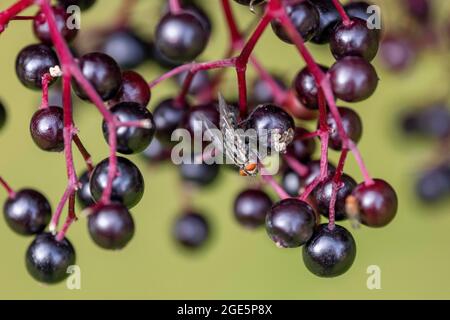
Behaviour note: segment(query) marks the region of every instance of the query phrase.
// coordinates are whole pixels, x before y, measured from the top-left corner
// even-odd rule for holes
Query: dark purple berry
[[[121,122],[142,122],[143,127],[116,127],[117,151],[123,154],[132,154],[144,151],[150,144],[155,132],[155,125],[152,114],[144,107],[137,103],[133,102],[123,102],[116,105],[110,109],[111,113]],[[103,134],[106,140],[109,144],[109,130],[107,122],[103,120]]]
[[[88,222],[88,229],[92,240],[103,249],[116,250],[124,248],[132,238],[134,234],[135,227],[133,219],[127,208],[123,205],[118,203],[114,203],[105,205],[95,208],[93,212],[89,215]]]
[[[359,116],[355,111],[349,108],[343,107],[339,107],[338,110],[341,117],[343,127],[347,135],[353,142],[358,143],[362,135],[363,129],[361,118]],[[327,123],[330,129],[329,143],[329,147],[335,150],[342,150],[342,141],[340,137],[336,121],[331,112],[327,113]]]
[[[421,174],[416,184],[416,192],[420,199],[426,203],[430,203],[437,202],[441,200],[446,199],[450,196],[450,163],[442,164],[436,167],[427,170]]]
[[[318,88],[315,79],[306,66],[298,73],[294,81],[293,86],[301,103],[308,109],[315,110],[319,108],[318,97]],[[324,66],[319,66],[324,73],[328,72],[328,68]]]
[[[289,5],[285,6],[286,11],[293,24],[302,37],[304,41],[308,41],[315,36],[318,30],[319,26],[319,13],[314,5],[309,1],[304,1],[297,4]],[[281,22],[276,19],[272,21],[272,28],[277,36],[282,40],[287,43],[293,43]]]
[[[431,1],[427,0],[402,0],[404,6],[407,10],[410,16],[416,20],[417,22],[425,25],[430,21],[432,10],[431,5]]]
[[[83,56],[79,59],[79,66],[85,78],[89,81],[100,96],[105,101],[110,100],[116,96],[122,84],[122,76],[120,68],[113,58],[105,54],[96,52],[97,53],[90,53]],[[89,100],[89,98],[84,91],[76,81],[74,81],[74,90],[79,97],[84,100]]]
[[[357,208],[361,222],[365,225],[371,227],[383,227],[390,223],[394,218],[397,212],[398,204],[398,199],[395,191],[385,180],[375,179],[373,184],[360,183],[353,191],[352,195],[356,201]]]
[[[377,12],[372,8],[369,7],[373,4],[363,1],[357,1],[355,2],[351,2],[344,6],[344,8],[349,17],[353,18],[357,18],[367,22],[368,23],[373,23],[374,15]],[[375,29],[370,29],[377,34],[377,38],[380,39],[381,37],[381,29],[373,28]],[[376,18],[381,18],[380,16]]]
[[[198,16],[187,11],[175,15],[170,13],[164,16],[158,24],[155,36],[155,44],[160,52],[170,60],[182,62],[187,62],[196,58],[203,52],[209,40],[210,32],[206,29],[203,21]]]
[[[297,127],[294,134],[294,138],[290,145],[289,145],[287,149],[287,153],[291,156],[295,157],[299,161],[305,163],[309,161],[314,153],[316,149],[316,142],[313,138],[304,139],[303,137],[311,132],[301,127]]]
[[[80,205],[80,207],[84,209],[93,206],[95,203],[90,190],[90,186],[89,182],[90,178],[90,173],[86,170],[79,178],[79,182],[80,186],[78,190],[77,191],[77,198],[78,202]]]
[[[75,264],[76,257],[74,248],[68,239],[65,238],[60,241],[56,240],[55,236],[50,233],[43,233],[36,236],[36,237],[28,248],[25,259],[28,272],[37,281],[49,284],[61,282],[69,276],[68,269],[71,266]]]
[[[156,129],[156,133],[158,137],[162,140],[166,142],[171,141],[171,136],[174,130],[179,128],[186,115],[189,111],[189,106],[186,104],[177,102],[177,100],[173,99],[166,99],[159,103],[154,110],[153,113]]]
[[[319,26],[316,34],[311,40],[313,43],[320,44],[328,43],[333,29],[337,23],[341,21],[341,18],[332,1],[328,0],[315,0],[312,2],[319,14]]]
[[[204,245],[209,236],[210,230],[209,223],[202,214],[192,212],[188,212],[178,216],[176,220],[174,225],[173,232],[176,242],[186,248],[192,249],[196,249]]]
[[[258,135],[260,142],[268,146],[268,151],[274,150],[278,152],[285,152],[287,145],[292,142],[295,127],[293,118],[286,111],[274,104],[264,104],[266,105],[261,105],[252,111],[246,122],[246,128],[255,130]],[[274,132],[281,136],[275,141],[271,141],[275,138]]]
[[[6,109],[0,100],[0,129],[2,129],[6,122],[7,118],[7,114]]]
[[[64,38],[68,42],[72,41],[76,37],[78,32],[78,28],[68,28],[68,21],[70,16],[63,7],[52,7],[58,31]],[[36,37],[43,43],[48,45],[52,45],[53,43],[50,32],[49,26],[47,22],[45,14],[41,11],[39,11],[34,18],[33,23],[33,30]]]
[[[151,162],[159,162],[170,159],[171,153],[171,149],[165,145],[156,137],[154,137],[152,141],[148,147],[142,152],[143,157]]]
[[[117,157],[117,161],[118,175],[113,179],[111,200],[119,202],[123,204],[128,208],[131,208],[138,204],[142,197],[144,192],[144,180],[140,171],[130,160],[122,157]],[[107,158],[100,162],[95,168],[90,179],[90,189],[94,200],[96,201],[100,200],[101,196],[107,185],[109,168],[109,158]]]
[[[102,45],[100,51],[108,55],[114,59],[121,68],[135,68],[139,66],[147,59],[149,52],[148,46],[143,39],[141,39],[133,30],[125,29],[114,32],[107,36]]]
[[[355,259],[356,253],[356,244],[353,237],[350,232],[343,227],[336,224],[332,230],[329,229],[327,224],[322,224],[316,228],[314,234],[307,244],[303,248],[303,261],[308,270],[319,277],[335,277],[343,274],[350,269]]]
[[[196,72],[193,78],[189,88],[188,93],[194,95],[198,94],[205,90],[209,88],[210,84],[210,79],[209,75],[207,71],[202,70],[197,72]],[[176,79],[177,83],[180,87],[183,87],[184,82],[187,76],[188,72],[183,72],[178,75]]]
[[[300,192],[300,189],[304,187],[304,183],[303,178],[298,175],[295,171],[289,170],[285,170],[282,177],[282,181],[281,183],[283,188],[291,197],[295,197],[299,196]]]
[[[50,221],[51,215],[51,207],[45,196],[35,190],[27,189],[23,189],[16,193],[14,197],[8,198],[4,204],[3,210],[5,219],[10,228],[19,234],[24,235],[30,235],[42,232]]]
[[[275,103],[275,98],[272,86],[265,80],[261,78],[257,78],[253,83],[251,91],[251,102],[255,105],[270,103]],[[279,87],[283,89],[288,89],[284,81],[281,77],[275,75],[271,75],[273,79]]]
[[[115,104],[122,102],[134,102],[139,104],[144,107],[147,106],[151,98],[151,92],[149,88],[148,84],[142,76],[138,73],[134,71],[124,71],[122,74],[122,85],[117,95],[111,102]]]
[[[63,110],[61,107],[53,106],[52,106],[38,110],[33,116],[30,123],[30,132],[34,142],[41,149],[45,151],[60,152],[64,150],[64,133]]]
[[[21,50],[16,59],[16,74],[23,85],[31,89],[42,89],[42,77],[47,73],[49,73],[49,69],[58,65],[59,63],[57,56],[53,50],[49,46],[42,44],[37,44],[33,45],[30,45]],[[51,81],[52,84],[55,81]]]
[[[374,59],[378,51],[379,43],[378,35],[374,28],[373,31],[367,27],[367,22],[358,18],[354,18],[350,24],[340,23],[336,26],[330,38],[330,46],[333,56],[337,59],[341,59],[347,56],[356,56],[361,57],[370,62]]]
[[[191,162],[193,163],[182,163],[179,167],[181,177],[184,181],[192,183],[199,186],[205,186],[209,185],[215,181],[219,174],[219,165],[214,163],[212,164],[207,164],[204,162],[198,164]]]
[[[82,10],[86,10],[93,6],[96,2],[96,0],[58,0],[58,2],[66,8],[74,5],[77,6]]]
[[[266,217],[273,204],[271,199],[264,191],[256,189],[246,189],[240,193],[235,200],[234,205],[234,214],[238,222],[242,225],[248,228],[256,228],[260,226],[264,225]]]
[[[193,107],[188,110],[182,122],[182,126],[186,129],[193,135],[196,133],[199,134],[201,133],[203,137],[203,135],[206,130],[205,126],[201,122],[199,119],[207,118],[206,119],[217,127],[220,127],[220,116],[216,102],[199,105]]]
[[[303,201],[293,198],[279,201],[273,205],[266,218],[266,228],[269,236],[279,247],[286,248],[291,248],[298,247],[304,244],[309,240],[313,233],[314,228],[316,224],[316,217],[314,211],[310,205]]]
[[[335,220],[338,221],[343,220],[347,218],[346,207],[346,200],[348,196],[352,193],[357,184],[355,180],[351,177],[345,174],[343,174],[338,185],[338,190],[336,194],[335,211]],[[333,184],[333,176],[322,182],[317,186],[313,192],[313,196],[317,207],[318,212],[325,217],[329,219],[329,215],[330,203],[332,198]]]
[[[392,34],[384,37],[380,47],[380,55],[381,61],[388,70],[396,72],[401,72],[406,70],[413,65],[416,60],[418,53],[417,49],[409,37],[405,34]]]
[[[304,177],[304,185],[307,186],[312,183],[314,182],[314,180],[320,176],[321,167],[320,166],[320,160],[315,160],[313,161],[312,161],[307,164],[308,172],[307,176]],[[330,176],[334,174],[336,169],[334,165],[329,162],[327,168],[327,176]]]
[[[354,57],[348,56],[336,62],[329,71],[329,74],[333,90],[338,98],[347,102],[357,102],[362,101],[370,97],[376,90],[378,83],[378,77],[375,69],[370,63],[359,57]]]

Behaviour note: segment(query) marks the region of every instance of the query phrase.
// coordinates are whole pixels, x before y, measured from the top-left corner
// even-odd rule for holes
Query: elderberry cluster
[[[279,3],[301,39],[318,44],[328,44],[336,61],[331,67],[319,66],[319,77],[310,64],[298,72],[290,88],[274,76],[256,80],[249,93],[252,110],[245,109],[246,91],[239,88],[239,103],[229,100],[229,107],[239,120],[238,127],[246,129],[277,131],[284,141],[267,140],[270,153],[281,151],[283,166],[280,186],[275,178],[267,176],[262,178],[276,190],[281,200],[275,201],[260,187],[248,187],[235,198],[234,214],[238,222],[248,228],[265,227],[270,238],[281,248],[303,248],[303,262],[313,274],[323,277],[333,277],[345,273],[353,264],[356,254],[356,244],[350,231],[334,222],[349,219],[369,227],[384,227],[392,221],[397,211],[397,194],[385,180],[371,178],[361,163],[365,181],[360,183],[343,172],[346,152],[355,152],[363,131],[362,120],[353,108],[333,105],[334,98],[350,103],[365,101],[376,91],[379,77],[371,63],[377,53],[381,35],[378,29],[369,28],[366,2],[350,3],[341,13],[331,0],[280,1],[235,0],[246,8],[261,7],[266,14],[274,14],[270,23],[274,33],[285,43],[298,45],[282,17],[270,12]],[[176,129],[185,129],[194,136],[200,131],[203,135],[208,129],[196,123],[200,117],[220,129],[224,121],[216,99],[222,79],[219,72],[213,76],[208,70],[213,64],[205,63],[205,70],[193,70],[198,64],[189,64],[201,55],[210,42],[213,24],[206,13],[196,1],[179,1],[180,8],[166,5],[161,11],[152,42],[142,38],[128,26],[108,32],[92,51],[80,54],[74,49],[76,68],[81,73],[72,79],[71,89],[79,99],[98,105],[89,88],[107,105],[101,130],[114,155],[141,154],[154,164],[168,160],[174,143],[170,138]],[[55,35],[45,10],[40,10],[33,19],[33,31],[40,43],[27,46],[19,52],[16,61],[16,75],[24,87],[43,91],[42,105],[30,119],[30,134],[35,144],[44,151],[69,153],[68,136],[74,140],[87,162],[88,170],[80,174],[77,183],[77,200],[88,216],[88,231],[94,243],[104,249],[116,250],[124,248],[133,237],[136,227],[130,211],[143,198],[145,185],[143,175],[133,162],[122,156],[110,156],[93,166],[71,122],[69,92],[64,92],[64,105],[48,105],[47,91],[68,69],[54,40]],[[54,214],[45,196],[35,190],[24,189],[17,192],[11,190],[4,206],[4,213],[8,225],[19,234],[36,236],[26,252],[26,262],[29,273],[39,282],[54,283],[65,280],[67,267],[75,263],[75,250],[65,234],[74,217],[72,196],[68,195],[69,211],[68,222],[56,236],[59,216]],[[184,247],[193,249],[203,247],[211,234],[209,221],[204,214],[188,206],[175,220],[173,230],[175,241]],[[139,73],[129,70],[149,59],[173,71],[181,93],[151,104],[151,87]],[[177,167],[181,177],[187,184],[205,188],[217,179],[221,167],[217,164],[183,163]],[[86,11],[96,0],[60,0],[58,6],[51,7],[58,32],[68,44],[78,36],[78,31],[67,27],[66,6],[75,5]],[[308,117],[294,116],[289,106],[291,98],[310,111]],[[341,152],[341,159],[336,167],[328,161],[328,149]],[[321,73],[329,82],[333,97],[326,96],[322,83],[318,83]],[[312,133],[302,126],[306,118],[317,121],[317,130]],[[239,169],[242,175],[250,175],[263,165],[259,163]],[[222,59],[222,65],[238,67],[239,58],[245,60],[241,54],[238,59]],[[4,107],[0,103],[0,129],[5,119]],[[314,157],[318,142],[322,145],[320,160]],[[203,152],[201,148],[188,155],[196,158]],[[279,99],[277,90],[290,99]],[[321,217],[329,218],[329,223],[321,223]],[[193,68],[176,69],[187,65]]]

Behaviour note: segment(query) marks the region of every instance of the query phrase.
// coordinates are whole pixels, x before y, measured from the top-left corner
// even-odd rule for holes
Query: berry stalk
[[[349,25],[351,24],[351,20],[344,9],[339,0],[332,0],[333,4],[341,17],[344,25]]]
[[[8,198],[14,198],[16,194],[15,192],[5,180],[0,176],[0,184],[6,191],[8,195]]]

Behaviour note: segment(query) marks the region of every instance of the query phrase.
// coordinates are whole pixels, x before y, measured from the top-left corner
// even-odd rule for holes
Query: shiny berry
[[[315,110],[319,108],[318,97],[318,88],[315,79],[306,66],[298,73],[294,81],[293,86],[297,94],[297,96],[301,103],[308,109]],[[324,73],[328,72],[328,68],[324,66],[319,66]]]
[[[394,218],[397,212],[398,204],[398,200],[396,192],[385,180],[375,179],[373,184],[360,183],[353,191],[352,196],[356,199],[358,212],[359,212],[360,219],[363,224],[370,227],[383,227],[390,223]]]
[[[89,215],[88,222],[88,229],[92,240],[99,246],[105,249],[116,250],[124,248],[132,238],[134,234],[135,228],[133,219],[127,208],[123,205],[118,203],[111,203],[113,204],[102,205],[94,209],[94,211]]]
[[[300,189],[304,187],[304,179],[298,175],[295,171],[288,169],[289,170],[285,170],[282,177],[281,184],[283,188],[291,197],[295,197],[299,196],[300,192]]]
[[[354,17],[350,24],[340,23],[336,26],[330,38],[330,46],[333,56],[337,59],[341,59],[347,56],[356,56],[361,57],[368,61],[372,61],[375,57],[378,51],[379,44],[379,40],[377,32],[368,28],[366,21]]]
[[[317,33],[319,26],[319,13],[314,5],[309,1],[304,1],[297,4],[289,5],[285,6],[285,9],[289,17],[296,29],[300,34],[304,41],[308,41]],[[291,44],[293,43],[281,22],[276,19],[272,21],[272,28],[277,36],[283,41]]]
[[[39,192],[29,189],[23,189],[16,193],[14,197],[8,198],[4,204],[3,210],[5,219],[10,228],[21,235],[30,235],[42,232],[50,221],[51,215],[51,207],[47,199]]]
[[[68,28],[68,21],[70,16],[63,7],[52,7],[58,31],[64,38],[68,42],[72,41],[76,37],[78,32],[78,28]],[[46,19],[45,14],[40,10],[36,15],[33,20],[33,30],[36,37],[43,43],[48,45],[52,45],[53,43],[51,36],[50,29]]]
[[[299,161],[305,163],[309,161],[314,153],[316,149],[316,142],[313,138],[304,139],[303,137],[311,132],[301,127],[295,128],[294,138],[290,145],[289,145],[287,149],[287,153],[291,156],[295,157]]]
[[[427,170],[421,174],[416,184],[416,192],[420,199],[425,202],[430,203],[436,202],[448,198],[450,195],[450,163],[442,164],[436,167]]]
[[[192,183],[199,186],[205,186],[209,185],[215,181],[218,176],[220,171],[219,169],[219,165],[214,163],[212,164],[207,164],[203,162],[198,164],[194,163],[182,163],[179,167],[181,177],[184,181]]]
[[[122,102],[111,108],[110,111],[120,122],[141,122],[143,126],[139,127],[134,126],[130,127],[122,127],[120,126],[116,128],[117,147],[117,151],[123,154],[132,154],[144,151],[149,145],[155,133],[155,125],[152,114],[144,107],[137,103],[133,102]],[[109,129],[106,121],[103,121],[103,134],[106,140],[109,144]]]
[[[316,228],[312,237],[309,241],[303,248],[303,261],[308,270],[319,277],[335,277],[343,274],[350,269],[355,259],[356,253],[356,244],[353,237],[350,232],[343,227],[336,224],[332,230],[329,229],[327,224],[322,224]]]
[[[122,84],[122,77],[120,68],[113,58],[105,54],[96,52],[97,53],[90,53],[83,56],[79,59],[79,66],[85,78],[89,81],[100,96],[105,101],[109,100],[116,96]],[[82,100],[86,100],[90,99],[75,80],[74,85],[75,92]]]
[[[64,133],[63,110],[61,107],[53,106],[52,106],[38,110],[33,116],[30,123],[30,132],[34,142],[41,149],[45,151],[60,152],[64,150]]]
[[[171,149],[164,144],[156,137],[154,137],[152,141],[148,147],[142,152],[143,157],[151,162],[158,162],[170,159],[171,153]]]
[[[159,103],[156,107],[153,112],[157,136],[162,140],[167,141],[171,141],[171,136],[174,130],[180,127],[181,124],[188,111],[189,107],[187,104],[178,102],[174,99],[166,99]]]
[[[127,208],[131,208],[138,204],[142,197],[144,192],[144,180],[140,171],[130,160],[122,157],[117,157],[117,161],[118,175],[113,179],[111,200],[123,203]],[[109,163],[109,157],[99,163],[95,168],[90,179],[90,189],[94,200],[96,201],[100,200],[102,194],[106,187],[108,181]]]
[[[102,45],[100,51],[108,55],[114,59],[121,68],[135,68],[141,65],[147,59],[149,51],[148,45],[132,30],[126,29],[114,32],[107,36]]]
[[[306,186],[314,182],[314,180],[320,176],[321,167],[320,164],[320,160],[316,160],[312,161],[307,164],[308,174],[304,177],[304,181],[305,185]],[[334,165],[333,164],[329,162],[327,168],[327,176],[330,176],[334,174],[336,169]]]
[[[292,142],[295,127],[293,118],[286,111],[274,104],[265,104],[257,107],[249,116],[246,123],[246,128],[255,130],[262,143],[268,146],[268,151],[274,150],[278,152],[285,152],[287,146]],[[277,138],[276,135],[280,135],[277,140],[272,140]]]
[[[405,34],[389,34],[391,35],[386,35],[381,43],[380,50],[380,55],[381,61],[386,68],[391,71],[396,72],[401,72],[406,70],[412,66],[415,62],[418,55],[418,51],[412,40]]]
[[[343,174],[338,185],[336,196],[335,209],[335,220],[338,221],[343,220],[347,218],[346,207],[346,200],[348,196],[352,193],[357,184],[355,180],[351,177],[345,174]],[[313,192],[313,196],[319,213],[329,219],[329,215],[330,203],[332,198],[333,186],[333,175],[327,179],[319,184]]]
[[[205,217],[201,214],[193,212],[187,212],[177,217],[173,228],[173,232],[176,242],[186,248],[195,249],[200,247],[205,244],[209,236],[210,231],[210,227],[208,222]]]
[[[172,60],[182,62],[190,61],[196,58],[203,52],[209,40],[210,33],[209,33],[201,19],[197,16],[187,11],[175,15],[170,13],[164,16],[158,24],[155,36],[155,44],[163,55]]]
[[[77,191],[77,199],[82,209],[93,206],[95,202],[92,197],[91,191],[90,190],[90,186],[89,182],[90,178],[90,174],[87,170],[79,177],[79,181],[80,187]]]
[[[93,6],[96,2],[96,0],[58,0],[58,2],[66,8],[73,5],[77,6],[82,10],[86,10]]]
[[[316,219],[314,211],[310,205],[303,201],[293,198],[279,201],[273,205],[266,218],[266,229],[269,236],[279,247],[286,248],[291,248],[298,247],[306,243],[312,235],[316,223]]]
[[[208,72],[204,70],[203,70],[196,72],[193,78],[189,88],[188,93],[194,95],[201,93],[209,88],[211,84],[210,82],[210,78]],[[188,72],[183,72],[178,75],[176,79],[177,83],[179,87],[183,87],[184,82],[187,76]]]
[[[368,23],[373,23],[372,19],[373,19],[375,11],[371,8],[369,7],[373,5],[369,3],[364,1],[355,1],[357,2],[352,2],[345,5],[344,8],[349,17],[353,18],[357,18],[367,22]],[[375,28],[372,29],[372,31],[376,33],[378,39],[382,38],[381,37],[381,29]]]
[[[197,134],[202,133],[203,135],[206,130],[205,126],[202,124],[201,119],[206,119],[217,127],[220,127],[220,116],[216,102],[211,103],[203,104],[195,106],[189,109],[185,115],[181,125],[186,129],[193,135],[197,132]]]
[[[21,50],[16,59],[16,74],[23,85],[31,89],[42,89],[42,77],[47,73],[49,73],[49,68],[56,66],[59,64],[57,56],[53,50],[49,46],[42,44],[37,44],[33,45],[30,45]]]
[[[253,82],[251,93],[251,102],[255,105],[270,103],[275,103],[275,98],[273,88],[265,79],[259,78]],[[284,81],[280,76],[272,75],[273,80],[275,81],[279,88],[288,89]]]
[[[268,213],[272,206],[272,201],[268,195],[264,191],[256,189],[246,189],[240,193],[235,200],[234,205],[234,213],[235,217],[240,224],[248,228],[256,228],[260,226],[264,225],[266,217]]]
[[[358,143],[362,135],[363,129],[361,118],[359,116],[355,111],[349,108],[343,107],[339,107],[338,110],[342,120],[342,124],[347,135],[353,142]],[[327,123],[330,129],[329,143],[329,147],[335,150],[342,150],[342,141],[339,134],[337,125],[336,121],[331,112],[327,113]]]
[[[374,68],[370,63],[359,57],[354,57],[348,56],[336,62],[329,71],[330,78],[333,90],[339,99],[349,102],[357,102],[362,101],[370,97],[376,90],[378,83],[378,77]]]
[[[332,1],[328,0],[315,0],[312,2],[319,14],[319,27],[315,36],[311,40],[313,43],[320,44],[328,43],[333,29],[337,23],[341,21],[341,18]]]
[[[68,269],[71,266],[75,264],[76,257],[74,248],[68,239],[65,238],[60,241],[56,240],[55,236],[50,233],[43,233],[38,235],[30,245],[26,253],[26,266],[29,273],[34,279],[40,282],[51,284],[61,282],[69,276]]]
[[[147,106],[151,98],[151,92],[147,83],[145,79],[138,73],[134,71],[124,71],[122,74],[122,85],[118,93],[112,101],[113,105],[122,102],[134,102],[139,104],[144,107]]]

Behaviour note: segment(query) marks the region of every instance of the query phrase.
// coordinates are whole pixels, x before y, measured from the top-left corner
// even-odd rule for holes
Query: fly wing
[[[237,123],[237,118],[238,116],[236,110],[235,110],[228,105],[221,93],[219,93],[218,96],[220,119],[220,125],[221,129],[226,128],[233,129],[236,127]]]
[[[221,130],[214,125],[205,115],[198,113],[194,115],[195,119],[193,120],[200,122],[201,122],[202,126],[206,129],[204,133],[207,138],[213,143],[215,147],[219,152],[224,153],[223,142],[222,137]]]

